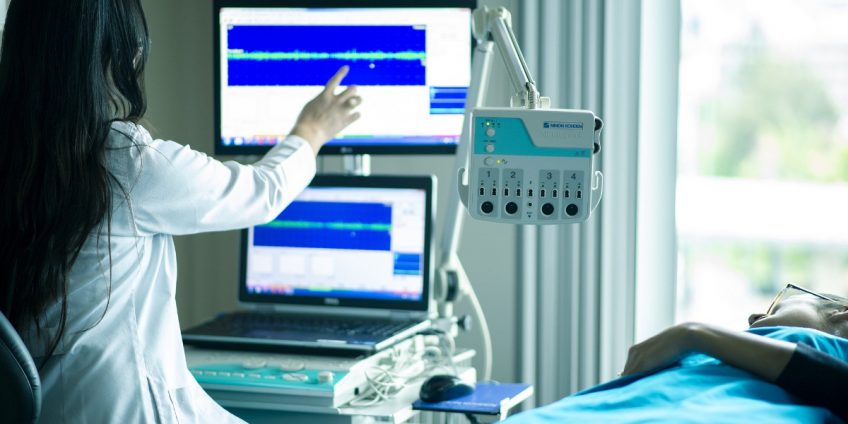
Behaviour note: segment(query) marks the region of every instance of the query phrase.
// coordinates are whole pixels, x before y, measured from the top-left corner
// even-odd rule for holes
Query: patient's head
[[[769,315],[761,313],[753,314],[749,317],[749,323],[751,327],[786,326],[813,328],[835,335],[848,338],[848,306],[848,298],[832,295],[827,296],[842,303],[830,301],[808,294],[800,294],[784,298],[779,302],[773,312]]]

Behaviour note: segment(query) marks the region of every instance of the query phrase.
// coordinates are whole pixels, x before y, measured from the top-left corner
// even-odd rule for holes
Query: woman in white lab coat
[[[347,69],[332,77],[325,90],[304,107],[289,137],[252,166],[223,163],[175,142],[155,140],[138,123],[145,111],[142,75],[148,49],[147,27],[139,0],[12,0],[8,13],[0,59],[0,308],[21,333],[39,367],[43,386],[42,422],[132,423],[137,422],[223,422],[239,420],[214,403],[195,382],[186,367],[175,303],[176,261],[172,235],[233,229],[270,221],[308,184],[315,172],[315,153],[329,139],[359,116],[353,110],[360,100],[353,88],[334,94]]]

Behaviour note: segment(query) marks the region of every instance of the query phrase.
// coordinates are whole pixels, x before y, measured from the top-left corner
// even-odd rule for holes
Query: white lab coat
[[[309,182],[315,174],[315,160],[310,144],[294,136],[273,148],[263,159],[251,166],[219,161],[171,141],[154,140],[143,127],[127,123],[115,123],[109,136],[108,167],[126,189],[129,199],[115,189],[110,239],[105,238],[105,231],[90,235],[70,273],[67,328],[64,337],[51,360],[40,371],[43,388],[42,423],[212,423],[241,421],[216,404],[199,386],[187,369],[175,302],[177,265],[172,235],[235,229],[271,221]],[[22,333],[37,362],[44,353],[44,343],[30,330]],[[54,305],[44,314],[49,336],[58,321],[59,306]]]

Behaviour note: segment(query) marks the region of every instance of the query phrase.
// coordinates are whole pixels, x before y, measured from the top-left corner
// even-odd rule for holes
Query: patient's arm
[[[672,327],[645,341],[633,346],[630,350],[623,375],[654,370],[669,365],[688,353],[697,352],[706,354],[738,368],[748,371],[776,384],[810,404],[826,407],[844,420],[848,421],[848,403],[844,399],[844,388],[848,380],[848,363],[807,346],[769,338],[749,333],[726,330],[705,324],[687,323]]]
[[[686,354],[696,352],[707,354],[735,367],[746,370],[770,381],[776,381],[794,353],[797,346],[793,343],[769,338],[749,333],[727,330],[706,324],[686,323],[672,327],[645,341],[631,347],[623,375],[652,370],[666,366],[676,361]]]

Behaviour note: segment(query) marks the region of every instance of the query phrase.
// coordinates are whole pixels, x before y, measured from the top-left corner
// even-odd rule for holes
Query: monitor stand
[[[356,155],[343,155],[343,170],[344,174],[358,176],[367,176],[371,174],[371,157],[367,154],[360,154]]]

